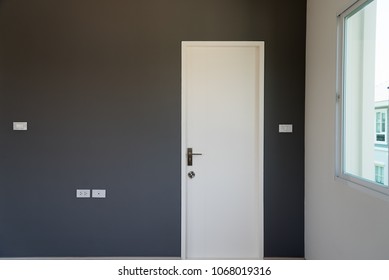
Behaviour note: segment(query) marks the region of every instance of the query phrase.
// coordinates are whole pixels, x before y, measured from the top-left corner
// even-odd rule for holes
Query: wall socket
[[[77,189],[76,192],[76,197],[79,198],[90,198],[91,193],[89,189]]]

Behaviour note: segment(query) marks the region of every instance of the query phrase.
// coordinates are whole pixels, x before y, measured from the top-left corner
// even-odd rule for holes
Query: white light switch
[[[27,122],[13,122],[13,130],[27,130]]]
[[[92,197],[95,198],[106,198],[106,190],[104,189],[93,189],[92,192]]]
[[[293,125],[291,124],[279,124],[279,133],[293,133]]]
[[[76,192],[76,197],[79,198],[90,198],[90,190],[88,189],[77,189]]]

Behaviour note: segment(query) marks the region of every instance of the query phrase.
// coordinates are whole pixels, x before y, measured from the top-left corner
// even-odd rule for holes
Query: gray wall
[[[70,0],[66,1],[40,0],[8,0],[0,3],[0,257],[65,256],[180,256],[180,166],[181,40],[262,40],[266,42],[265,91],[265,256],[304,256],[304,105],[306,0],[161,0],[123,1]],[[76,200],[75,188],[107,188],[107,198],[103,200]],[[278,123],[294,123],[294,133],[290,135],[277,134]],[[28,121],[28,132],[12,132],[12,121]]]

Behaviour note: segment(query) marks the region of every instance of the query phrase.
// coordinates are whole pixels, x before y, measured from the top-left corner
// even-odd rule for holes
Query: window
[[[380,110],[376,110],[376,121],[375,119],[376,127],[376,135],[375,140],[377,143],[381,143],[385,144],[386,143],[386,139],[387,133],[386,134],[387,128],[386,130],[387,122],[387,109],[378,109]]]
[[[389,25],[389,0],[359,0],[345,11],[338,16],[339,29],[338,78],[337,119],[338,123],[337,144],[337,176],[343,179],[389,195],[388,179],[388,147],[387,142],[389,89],[389,36],[387,36],[387,29]]]
[[[375,167],[375,182],[377,182],[379,184],[384,184],[384,168],[383,164],[376,164]]]

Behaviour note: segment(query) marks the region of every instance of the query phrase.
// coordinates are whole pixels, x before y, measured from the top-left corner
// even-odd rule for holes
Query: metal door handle
[[[188,166],[192,166],[193,164],[193,155],[203,155],[200,153],[193,153],[193,149],[191,148],[187,148],[187,164]]]

